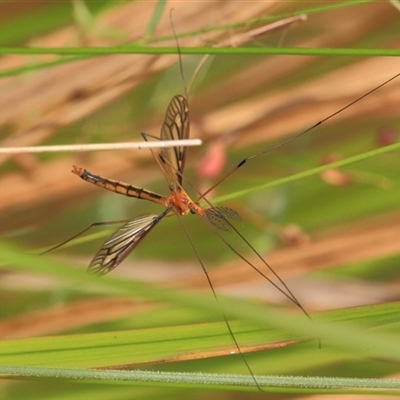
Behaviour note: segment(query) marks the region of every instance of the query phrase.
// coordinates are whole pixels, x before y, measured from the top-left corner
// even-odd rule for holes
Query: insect
[[[239,215],[234,210],[223,207],[211,207],[203,208],[189,198],[183,187],[183,175],[187,152],[187,147],[178,147],[174,148],[162,148],[157,160],[168,181],[171,192],[169,196],[165,196],[121,182],[95,175],[82,168],[74,166],[72,172],[88,182],[109,190],[131,197],[148,200],[161,205],[167,208],[160,215],[148,214],[134,218],[119,229],[104,243],[89,265],[89,271],[101,274],[108,273],[119,265],[129,254],[165,216],[172,212],[181,217],[190,213],[198,215],[216,227],[223,230],[229,230],[231,226],[227,219],[240,219]],[[171,101],[167,109],[160,136],[160,140],[174,140],[187,139],[189,135],[189,108],[185,97],[176,94]]]
[[[259,269],[238,253],[222,236],[218,235],[228,246],[234,252],[307,314],[299,302],[284,282],[232,224],[230,220],[241,220],[239,214],[231,208],[214,206],[202,207],[188,196],[183,187],[184,180],[183,176],[187,153],[187,147],[162,148],[156,159],[162,170],[169,184],[170,196],[165,196],[119,181],[113,180],[96,175],[80,167],[74,166],[72,172],[83,180],[105,189],[131,197],[152,201],[165,207],[164,211],[160,214],[148,214],[136,217],[129,221],[107,239],[89,264],[88,270],[99,275],[103,275],[113,270],[131,253],[160,221],[169,214],[173,213],[180,218],[190,213],[197,215],[208,223],[212,228],[224,231],[233,231],[242,238],[264,264],[272,272],[282,285],[281,288],[269,278]],[[180,95],[175,95],[172,99],[167,109],[163,125],[161,129],[160,140],[179,140],[188,138],[190,129],[189,108],[186,98]],[[204,265],[200,261],[210,286],[214,293],[212,284]],[[196,249],[191,241],[193,249],[197,255]],[[147,140],[148,136],[144,134],[143,137]],[[206,199],[202,194],[200,198]]]

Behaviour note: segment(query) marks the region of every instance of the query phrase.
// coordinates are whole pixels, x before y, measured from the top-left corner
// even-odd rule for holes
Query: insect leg
[[[41,252],[37,254],[42,255],[48,253],[61,247],[91,229],[92,227],[104,225],[108,225],[124,223],[128,222],[130,220],[115,220],[117,221],[96,222],[95,222],[91,224],[83,230],[74,235],[66,240],[42,252]]]

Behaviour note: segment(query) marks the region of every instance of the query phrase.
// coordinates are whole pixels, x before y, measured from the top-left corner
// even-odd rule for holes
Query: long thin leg
[[[378,86],[372,89],[363,95],[352,101],[335,112],[324,118],[305,130],[290,137],[276,145],[261,151],[242,160],[237,166],[233,168],[225,174],[214,184],[195,201],[198,202],[206,196],[210,192],[222,183],[226,179],[247,162],[252,159],[256,158],[272,151],[300,137],[326,122],[362,100],[366,97],[390,83],[392,81],[400,77],[400,72],[394,76],[390,78]]]
[[[280,292],[293,303],[311,320],[310,316],[297,299],[290,289],[283,280],[261,255],[239,231],[227,220],[226,221],[232,229],[246,244],[261,261],[272,273],[284,287],[284,290],[279,286],[267,276],[258,268],[241,254],[228,242],[223,237],[214,227],[211,223],[208,223],[207,219],[202,218],[209,226],[220,239],[224,242],[227,247],[246,263],[261,276],[265,279]]]
[[[42,255],[48,253],[60,247],[61,247],[74,239],[78,237],[93,227],[97,226],[106,225],[118,224],[122,223],[126,223],[130,220],[116,220],[116,221],[96,222],[93,223],[87,227],[83,230],[74,235],[68,239],[44,251],[37,254]]]
[[[235,346],[252,378],[255,384],[259,391],[263,392],[246,358],[241,350],[240,346],[235,336],[231,326],[221,306],[220,305],[218,296],[215,290],[207,270],[203,262],[200,257],[199,253],[191,238],[187,229],[180,217],[178,216],[180,223],[183,228],[193,250],[199,262],[206,277],[209,286],[213,294],[213,296],[218,306],[226,326]]]

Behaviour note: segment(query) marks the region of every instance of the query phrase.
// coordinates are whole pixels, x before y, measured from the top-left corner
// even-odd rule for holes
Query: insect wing
[[[208,207],[205,211],[201,216],[217,228],[226,231],[232,231],[232,226],[228,219],[239,221],[241,221],[240,215],[234,210],[227,207]]]
[[[187,101],[184,96],[178,95],[173,97],[167,109],[164,122],[162,127],[160,136],[161,140],[179,140],[188,139],[190,134],[189,117],[189,109]],[[187,151],[187,147],[181,146],[176,147],[164,148],[161,149],[161,165],[165,172],[168,178],[170,186],[172,190],[179,190],[179,185],[182,185],[182,176],[184,169]]]
[[[160,215],[152,214],[143,215],[133,219],[128,222],[114,233],[104,243],[89,265],[88,271],[99,275],[103,275],[109,272],[118,266],[134,249],[147,235],[150,231],[167,213],[165,212]]]

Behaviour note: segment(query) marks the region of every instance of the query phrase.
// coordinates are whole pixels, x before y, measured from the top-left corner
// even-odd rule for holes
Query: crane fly
[[[288,298],[307,315],[307,313],[283,281],[260,255],[232,224],[229,220],[241,220],[239,214],[231,208],[213,206],[205,199],[204,194],[199,196],[208,202],[209,207],[202,207],[191,199],[183,188],[184,176],[183,176],[187,153],[187,147],[179,146],[178,147],[162,148],[156,159],[169,183],[170,195],[166,196],[122,182],[96,175],[82,168],[74,166],[72,172],[84,180],[102,188],[131,197],[151,201],[166,207],[162,214],[148,214],[139,216],[129,221],[107,239],[89,264],[88,270],[99,275],[103,275],[113,270],[136,248],[147,235],[163,218],[172,213],[180,218],[190,213],[197,215],[208,223],[212,228],[227,231],[232,230],[239,235],[265,265],[275,276],[283,286],[279,286],[254,265],[245,258],[219,234],[220,239],[236,254]],[[176,95],[172,99],[167,109],[163,125],[161,129],[160,140],[173,140],[188,139],[190,132],[189,107],[186,98],[181,95]],[[192,241],[189,241],[201,264],[210,286],[215,296],[213,285]],[[142,135],[147,140],[148,136]]]
[[[168,197],[120,181],[116,181],[93,174],[82,168],[74,166],[72,172],[84,180],[105,189],[131,197],[152,201],[165,207],[164,211],[160,214],[148,214],[137,217],[129,221],[106,240],[89,265],[89,271],[99,274],[106,274],[118,266],[140,243],[155,226],[167,215],[173,212],[180,217],[185,216],[190,213],[198,215],[219,229],[228,230],[230,226],[227,218],[239,220],[240,216],[234,210],[223,207],[212,207],[202,208],[190,198],[183,188],[183,175],[188,147],[179,147],[162,148],[157,160],[168,181],[171,193]],[[160,140],[177,140],[189,138],[189,109],[187,101],[182,95],[175,95],[169,104],[161,131]]]

